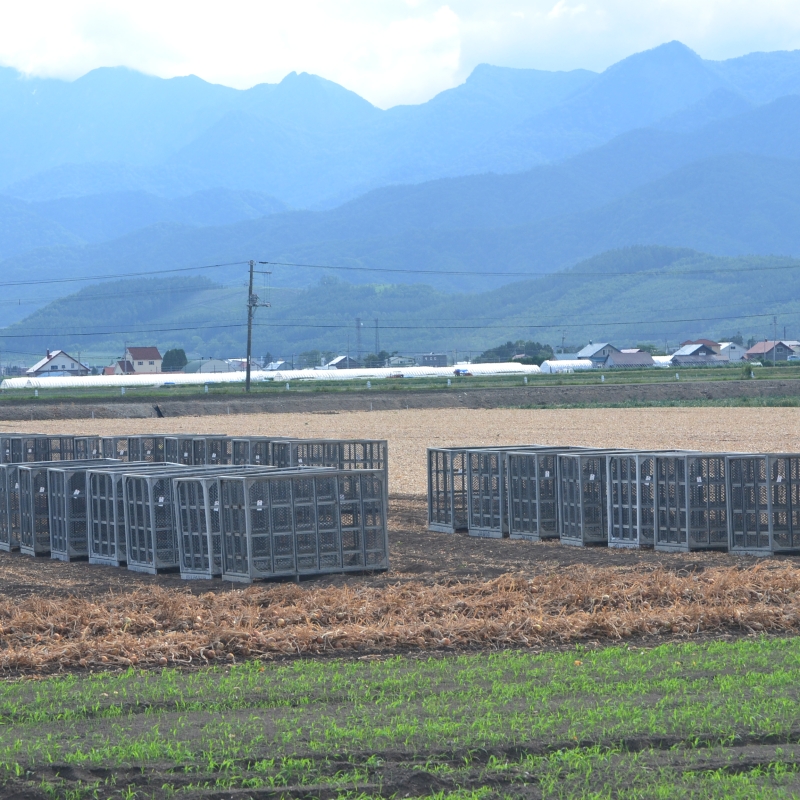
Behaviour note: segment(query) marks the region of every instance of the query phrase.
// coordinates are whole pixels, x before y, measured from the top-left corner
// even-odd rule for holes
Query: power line
[[[107,274],[68,278],[57,278],[20,281],[0,282],[1,287],[71,283],[101,280],[113,280],[125,278],[177,273],[244,265],[249,263],[245,261],[177,268],[121,273]]]
[[[484,277],[516,277],[539,278],[558,276],[569,277],[586,277],[603,278],[608,276],[677,275],[690,275],[728,273],[743,273],[779,270],[800,269],[800,260],[790,264],[757,267],[696,269],[678,270],[661,269],[633,271],[609,271],[577,272],[569,268],[563,270],[548,272],[468,270],[449,270],[348,266],[340,266],[284,262],[260,261],[259,264],[275,266],[342,271],[413,274],[429,274],[439,276],[457,276],[474,275]]]

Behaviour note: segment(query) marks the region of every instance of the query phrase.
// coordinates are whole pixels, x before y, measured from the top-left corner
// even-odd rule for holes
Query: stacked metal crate
[[[433,531],[451,533],[468,527],[467,502],[467,451],[474,448],[454,448],[427,448],[427,480],[428,528]]]
[[[289,474],[278,472],[257,476],[220,477],[222,516],[222,578],[229,580],[249,582],[255,579],[355,571],[388,569],[388,548],[385,473],[382,469],[342,470],[338,469],[320,470],[306,468]]]

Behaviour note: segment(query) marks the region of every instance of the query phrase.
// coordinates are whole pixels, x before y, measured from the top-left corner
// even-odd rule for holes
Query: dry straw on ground
[[[32,426],[43,432],[97,434],[196,432],[238,435],[285,435],[299,437],[387,438],[390,451],[390,490],[397,493],[422,494],[426,491],[425,448],[431,446],[536,443],[660,449],[673,448],[786,452],[800,451],[800,408],[535,409],[461,409],[455,408],[318,414],[256,414],[150,419],[72,420],[26,423],[0,422],[0,430],[26,430]]]
[[[5,601],[0,606],[0,668],[7,672],[138,666],[199,665],[244,659],[326,654],[344,655],[416,650],[555,646],[589,640],[619,641],[635,637],[667,637],[718,634],[796,633],[800,628],[800,572],[791,566],[769,564],[748,569],[712,568],[697,574],[680,575],[663,570],[622,572],[616,569],[576,567],[534,581],[511,575],[488,581],[428,586],[412,582],[387,588],[328,587],[307,589],[293,585],[258,586],[231,593],[194,596],[182,591],[157,589],[92,601],[82,599]]]

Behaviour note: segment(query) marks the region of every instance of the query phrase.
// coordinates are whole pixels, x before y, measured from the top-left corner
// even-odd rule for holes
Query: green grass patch
[[[278,790],[289,795],[400,796],[477,797],[514,794],[530,786],[542,797],[765,797],[800,791],[796,760],[800,752],[800,639],[763,639],[701,645],[666,645],[650,650],[614,648],[533,655],[518,651],[421,660],[397,657],[381,662],[304,660],[281,666],[252,663],[216,669],[66,676],[0,684],[0,770],[7,794],[26,786],[56,797],[187,796],[213,791]]]

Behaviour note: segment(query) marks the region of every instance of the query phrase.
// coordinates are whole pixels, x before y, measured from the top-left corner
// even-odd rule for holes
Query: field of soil
[[[37,431],[80,433],[196,432],[388,439],[390,458],[390,572],[249,585],[183,580],[177,575],[146,576],[112,568],[0,553],[0,675],[0,794],[22,800],[62,797],[252,798],[588,796],[753,797],[797,796],[800,659],[800,633],[800,558],[744,559],[721,553],[668,554],[473,538],[426,530],[425,449],[428,445],[540,443],[721,450],[800,451],[800,408],[612,410],[428,410],[79,421],[35,424]]]
[[[443,639],[458,648],[527,641],[496,625],[499,609],[480,602],[481,612],[471,606],[481,592],[499,596],[493,582],[508,580],[529,588],[547,583],[596,585],[593,595],[611,597],[625,586],[647,586],[649,612],[637,601],[614,608],[642,618],[621,626],[632,635],[739,635],[758,630],[792,633],[798,625],[793,596],[779,591],[796,569],[798,559],[772,559],[766,564],[721,553],[668,554],[600,548],[571,548],[555,542],[535,543],[432,533],[426,529],[425,450],[428,445],[542,443],[661,448],[794,451],[800,449],[800,409],[667,409],[605,410],[423,410],[349,413],[204,417],[157,420],[95,420],[36,425],[49,432],[113,434],[148,432],[185,432],[322,437],[386,437],[390,443],[390,572],[304,580],[299,587],[268,583],[249,588],[220,581],[182,581],[178,575],[147,576],[108,567],[34,559],[17,554],[0,554],[0,623],[6,634],[0,665],[7,671],[70,669],[109,663],[206,663],[209,645],[242,633],[261,636],[260,645],[224,648],[224,657],[251,654],[265,657],[321,652],[337,641],[336,650],[383,652],[411,647],[441,648]],[[311,610],[366,592],[375,604],[397,592],[416,599],[395,609],[406,629],[399,636],[355,635],[377,618],[303,618],[304,632],[290,624],[264,638],[259,626],[273,627],[274,618],[255,614],[249,627],[233,634],[229,620],[237,608],[274,605],[286,620],[297,616],[284,608],[298,603]],[[675,596],[663,582],[700,580],[713,587],[736,585],[741,592],[722,617],[697,613],[699,599],[681,623],[652,624],[653,607],[675,606]],[[556,599],[564,627],[544,626],[532,637],[540,647],[594,637],[618,639],[618,623],[598,627],[575,622],[586,611],[585,600],[558,589]],[[487,629],[476,635],[419,633],[427,624],[427,609],[456,601],[448,592],[467,592],[456,615],[480,622]],[[91,621],[114,616],[120,603],[129,609],[122,617],[143,616],[133,640],[131,631],[94,623],[69,625],[63,600],[71,597],[71,615]],[[753,581],[779,600],[764,620],[764,610],[747,598]],[[203,601],[217,609],[201,627],[179,608]],[[166,634],[177,636],[172,652],[162,646]],[[59,634],[57,648],[47,632]],[[592,614],[601,607],[592,599]]]

